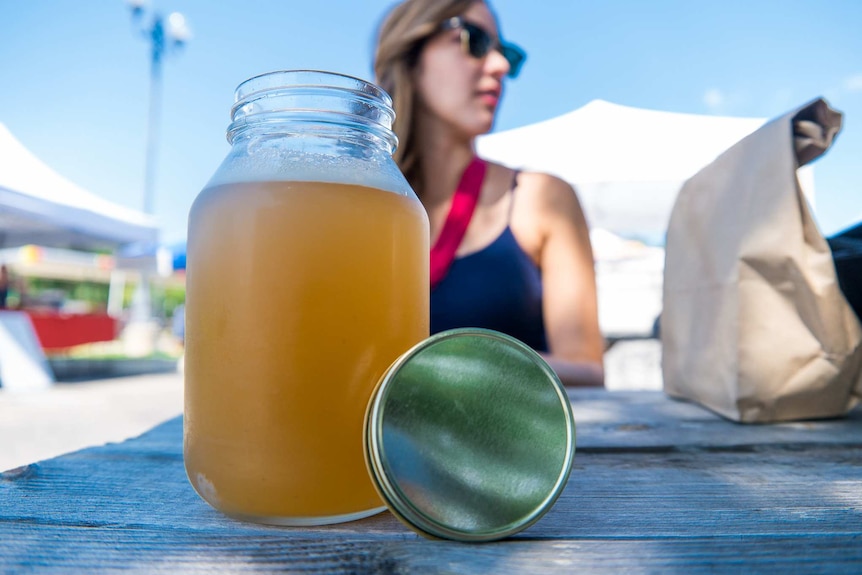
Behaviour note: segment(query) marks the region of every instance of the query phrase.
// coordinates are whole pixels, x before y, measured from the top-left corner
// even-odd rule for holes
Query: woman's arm
[[[544,356],[566,386],[604,386],[603,358],[604,341],[599,328],[597,298],[594,263],[587,222],[574,190],[562,180],[545,174],[535,174],[535,203],[531,202],[537,224],[542,231],[542,244],[539,253],[539,265],[542,271],[544,318],[550,353]]]
[[[540,354],[554,371],[565,386],[576,387],[600,387],[604,386],[604,372],[602,362],[584,361],[572,361],[559,358],[553,355],[544,354]]]

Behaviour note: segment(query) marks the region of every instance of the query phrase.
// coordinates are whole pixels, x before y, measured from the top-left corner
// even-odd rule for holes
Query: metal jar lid
[[[493,331],[478,329],[457,329],[434,335],[402,355],[385,373],[374,392],[366,414],[364,443],[367,466],[376,488],[394,515],[422,535],[463,541],[487,541],[505,538],[533,524],[552,506],[567,484],[575,451],[575,424],[566,391],[553,371],[536,352],[514,338]]]

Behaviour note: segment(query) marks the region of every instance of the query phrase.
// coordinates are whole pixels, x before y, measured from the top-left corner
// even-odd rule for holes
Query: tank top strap
[[[517,187],[518,181],[518,177],[521,171],[516,169],[513,174],[511,183],[510,187],[508,191],[509,199],[509,203],[506,223],[508,227],[511,223],[514,206],[515,196],[515,191]]]

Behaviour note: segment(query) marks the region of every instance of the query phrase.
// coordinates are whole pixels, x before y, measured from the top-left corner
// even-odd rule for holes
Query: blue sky
[[[496,129],[509,129],[564,114],[598,98],[625,105],[677,112],[774,118],[820,95],[845,114],[844,128],[833,149],[816,163],[816,215],[822,230],[828,234],[862,219],[862,19],[862,3],[857,0],[534,0],[496,0],[493,4],[501,19],[503,34],[528,50],[529,58],[521,76],[508,84]],[[149,75],[149,45],[132,26],[128,6],[121,0],[0,0],[0,119],[25,146],[65,177],[105,198],[141,210],[142,206]],[[370,79],[374,31],[390,0],[153,0],[151,10],[183,13],[194,35],[188,45],[165,62],[154,210],[166,243],[184,239],[188,207],[229,150],[224,136],[235,86],[248,77],[271,70],[297,68],[327,69]]]

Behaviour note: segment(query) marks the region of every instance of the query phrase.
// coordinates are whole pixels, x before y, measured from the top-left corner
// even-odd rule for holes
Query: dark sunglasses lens
[[[468,39],[467,43],[470,55],[476,58],[482,58],[487,55],[491,47],[491,39],[487,33],[478,27],[465,22],[462,29],[468,34]]]
[[[464,22],[462,25],[462,42],[472,57],[479,58],[484,58],[494,46],[490,35],[482,28],[469,23]],[[504,57],[509,62],[510,69],[507,75],[513,78],[518,75],[526,57],[526,53],[516,45],[501,41],[497,48]]]
[[[526,58],[526,53],[516,46],[509,44],[502,44],[500,47],[500,51],[511,67],[507,75],[513,78],[517,77]]]

